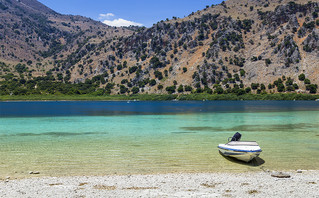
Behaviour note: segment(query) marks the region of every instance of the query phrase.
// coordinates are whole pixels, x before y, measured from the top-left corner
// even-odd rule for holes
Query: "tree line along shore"
[[[56,101],[68,100],[71,101],[84,101],[88,100],[97,101],[127,101],[131,100],[148,101],[161,101],[178,100],[182,101],[193,100],[201,101],[212,100],[319,100],[319,95],[288,93],[262,94],[247,94],[243,95],[229,94],[213,94],[201,93],[199,94],[183,94],[179,95],[175,94],[143,94],[121,95],[106,95],[100,96],[91,94],[79,95],[67,95],[61,94],[57,95],[51,94],[42,95],[38,94],[28,95],[0,95],[0,101]]]

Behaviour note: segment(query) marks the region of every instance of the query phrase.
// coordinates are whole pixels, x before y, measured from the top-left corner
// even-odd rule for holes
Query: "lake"
[[[280,170],[312,169],[318,170],[319,164],[319,102],[311,101],[176,101],[151,102],[131,101],[115,102],[93,101],[81,102],[56,101],[52,102],[0,102],[0,177],[10,176],[21,177],[29,177],[29,171],[39,171],[41,175],[50,176],[126,174],[148,174],[182,172],[222,172],[257,171],[261,169]],[[224,143],[237,131],[242,134],[242,140],[254,140],[258,142],[263,151],[258,159],[248,164],[238,162],[222,157],[219,153],[217,147],[219,143]]]

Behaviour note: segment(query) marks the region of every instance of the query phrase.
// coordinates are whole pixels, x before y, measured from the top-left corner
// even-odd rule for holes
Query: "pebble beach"
[[[314,171],[296,171],[281,173],[269,171],[234,173],[184,173],[145,175],[121,175],[99,176],[83,176],[61,177],[41,177],[21,179],[2,178],[0,185],[0,197],[99,197],[304,197],[311,198],[309,197],[319,198],[319,170]],[[285,178],[274,177],[278,174],[286,176]]]

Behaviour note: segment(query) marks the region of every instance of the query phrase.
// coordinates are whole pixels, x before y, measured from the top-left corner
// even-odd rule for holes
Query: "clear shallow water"
[[[0,176],[13,175],[19,177],[28,176],[28,171],[40,171],[42,175],[62,176],[67,175],[138,174],[178,172],[250,171],[258,170],[262,167],[279,170],[308,169],[319,169],[319,102],[267,101],[252,101],[248,102],[240,101],[219,101],[209,102],[57,102],[0,102]],[[241,132],[244,140],[256,140],[263,150],[260,159],[249,164],[244,164],[231,161],[221,156],[218,152],[217,145],[224,142],[237,131]]]

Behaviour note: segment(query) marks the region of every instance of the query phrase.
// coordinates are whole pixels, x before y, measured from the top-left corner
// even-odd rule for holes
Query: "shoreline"
[[[4,197],[202,197],[318,197],[319,195],[317,190],[319,186],[319,170],[300,170],[284,172],[290,176],[289,178],[279,178],[271,176],[274,172],[268,171],[233,173],[222,172],[214,173],[177,173],[161,174],[139,175],[119,175],[97,176],[78,176],[56,177],[40,177],[14,180],[8,179],[0,181],[0,194]]]
[[[10,96],[8,95],[4,95],[0,96],[0,102],[21,101],[135,101],[170,101],[174,100],[179,101],[194,101],[233,100],[261,100],[287,100],[314,101],[318,101],[319,95],[308,94],[286,93],[264,94],[246,94],[242,95],[230,94],[207,94],[193,94],[183,95],[173,94],[169,95],[165,94],[150,94],[128,95],[107,95],[103,96],[85,95],[14,95]]]

